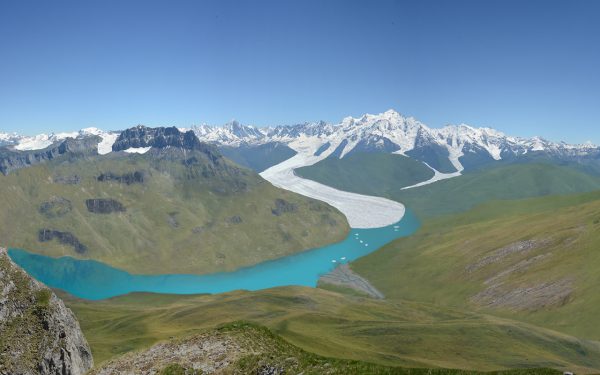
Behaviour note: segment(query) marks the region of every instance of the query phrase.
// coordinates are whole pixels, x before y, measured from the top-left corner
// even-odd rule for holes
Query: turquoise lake
[[[410,235],[418,229],[420,224],[414,213],[407,209],[404,217],[397,223],[386,227],[370,229],[352,229],[349,235],[344,241],[248,267],[231,272],[202,275],[175,274],[165,275],[134,275],[93,260],[79,260],[69,257],[54,258],[35,254],[19,249],[9,249],[8,253],[12,260],[28,272],[33,277],[51,287],[61,289],[78,297],[91,300],[103,299],[134,292],[148,292],[178,294],[219,293],[235,290],[257,290],[280,286],[297,285],[315,287],[320,276],[332,270],[339,264],[349,262],[368,254],[397,238]]]

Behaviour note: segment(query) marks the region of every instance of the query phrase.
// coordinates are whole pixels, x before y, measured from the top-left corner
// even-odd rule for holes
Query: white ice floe
[[[312,165],[328,156],[325,152],[318,156],[314,156],[315,149],[295,149],[298,153],[293,157],[262,172],[261,176],[276,186],[312,198],[325,202],[341,211],[346,217],[352,228],[376,228],[390,225],[399,221],[405,215],[405,207],[400,203],[387,199],[342,191],[298,176],[294,173],[294,169],[304,166]]]
[[[150,147],[141,147],[139,148],[129,148],[125,150],[124,151],[124,152],[129,153],[133,153],[144,154],[150,150],[152,148]]]
[[[344,260],[346,259],[346,257],[342,257],[339,259]]]

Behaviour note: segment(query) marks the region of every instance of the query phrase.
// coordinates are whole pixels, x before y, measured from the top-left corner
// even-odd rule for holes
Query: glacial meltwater
[[[162,275],[134,275],[93,260],[80,260],[69,257],[56,258],[35,254],[19,249],[9,249],[8,253],[12,260],[28,272],[33,277],[51,287],[61,289],[80,298],[95,300],[103,299],[134,292],[148,292],[178,294],[219,293],[237,290],[256,290],[288,285],[315,286],[320,276],[332,270],[340,263],[346,263],[368,254],[397,238],[407,236],[415,232],[420,224],[415,215],[407,209],[405,215],[398,223],[385,227],[369,229],[352,229],[348,237],[342,242],[314,249],[229,272],[201,275],[176,274]]]

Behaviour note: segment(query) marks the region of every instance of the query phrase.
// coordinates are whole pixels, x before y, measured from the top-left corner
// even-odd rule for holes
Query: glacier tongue
[[[275,186],[315,199],[323,201],[336,208],[344,214],[352,228],[374,228],[388,226],[401,220],[405,212],[405,207],[400,203],[383,198],[352,193],[335,189],[317,182],[299,177],[294,173],[294,169],[303,166],[311,165],[323,159],[327,155],[314,156],[305,148],[291,158],[264,171],[260,175]]]

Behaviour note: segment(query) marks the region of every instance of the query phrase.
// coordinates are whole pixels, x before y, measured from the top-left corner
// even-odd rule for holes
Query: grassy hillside
[[[600,177],[592,176],[574,168],[549,164],[514,164],[468,173],[459,177],[442,181],[415,189],[403,190],[397,190],[389,196],[395,200],[401,201],[423,217],[427,217],[464,211],[486,201],[493,200],[507,200],[559,194],[565,194],[591,191],[600,189]]]
[[[226,324],[214,329],[182,339],[171,340],[156,345],[148,350],[129,354],[116,359],[93,371],[92,374],[120,372],[134,372],[153,370],[163,375],[170,374],[196,374],[199,367],[218,374],[258,374],[271,373],[348,375],[349,374],[415,374],[447,375],[454,374],[470,374],[475,375],[481,373],[447,369],[427,370],[383,366],[360,361],[352,361],[323,357],[305,351],[291,344],[265,327],[242,321]],[[500,374],[513,375],[523,374],[560,375],[559,371],[539,368],[533,369],[500,372]],[[214,357],[218,357],[219,361],[214,361]]]
[[[430,179],[435,174],[421,162],[401,155],[380,153],[352,153],[341,159],[329,157],[311,166],[299,168],[295,170],[298,175],[339,189],[373,195],[389,196],[402,187],[412,185]]]
[[[342,159],[326,159],[312,166],[297,169],[296,172],[301,176],[345,190],[360,193],[385,197],[404,203],[423,218],[465,211],[481,203],[491,200],[509,200],[557,194],[564,194],[593,191],[600,188],[600,177],[583,172],[580,168],[544,163],[522,163],[505,165],[469,172],[459,177],[412,189],[402,190],[403,187],[426,180],[431,177],[431,171],[419,162],[398,155],[386,154],[355,154]]]
[[[323,203],[274,187],[252,171],[238,167],[224,158],[209,161],[200,153],[187,151],[184,158],[167,150],[158,154],[131,155],[115,154],[86,158],[56,159],[51,162],[15,171],[6,176],[0,175],[0,195],[3,203],[0,212],[0,237],[4,246],[20,248],[46,255],[94,259],[134,273],[208,273],[231,270],[341,240],[347,235],[349,229],[344,216],[338,211]]]
[[[463,311],[404,301],[388,302],[347,296],[319,289],[295,287],[288,287],[254,292],[234,292],[216,295],[177,296],[173,295],[135,294],[98,302],[82,301],[65,296],[65,301],[74,311],[91,346],[98,364],[123,353],[149,347],[159,341],[187,336],[227,322],[245,320],[265,325],[290,343],[310,352],[323,356],[366,361],[389,366],[461,368],[483,370],[510,368],[550,367],[588,372],[600,369],[600,347],[596,344],[523,323]]]
[[[230,146],[222,146],[218,148],[223,154],[226,157],[238,164],[251,169],[259,173],[294,156],[296,152],[284,144],[274,142],[261,145],[242,145],[234,147]]]
[[[517,201],[490,202],[465,213],[427,221],[415,235],[399,240],[353,263],[352,268],[370,281],[390,299],[411,299],[447,306],[461,307],[518,319],[587,339],[600,340],[600,296],[597,289],[600,284],[600,252],[600,192],[569,196],[556,196]]]

